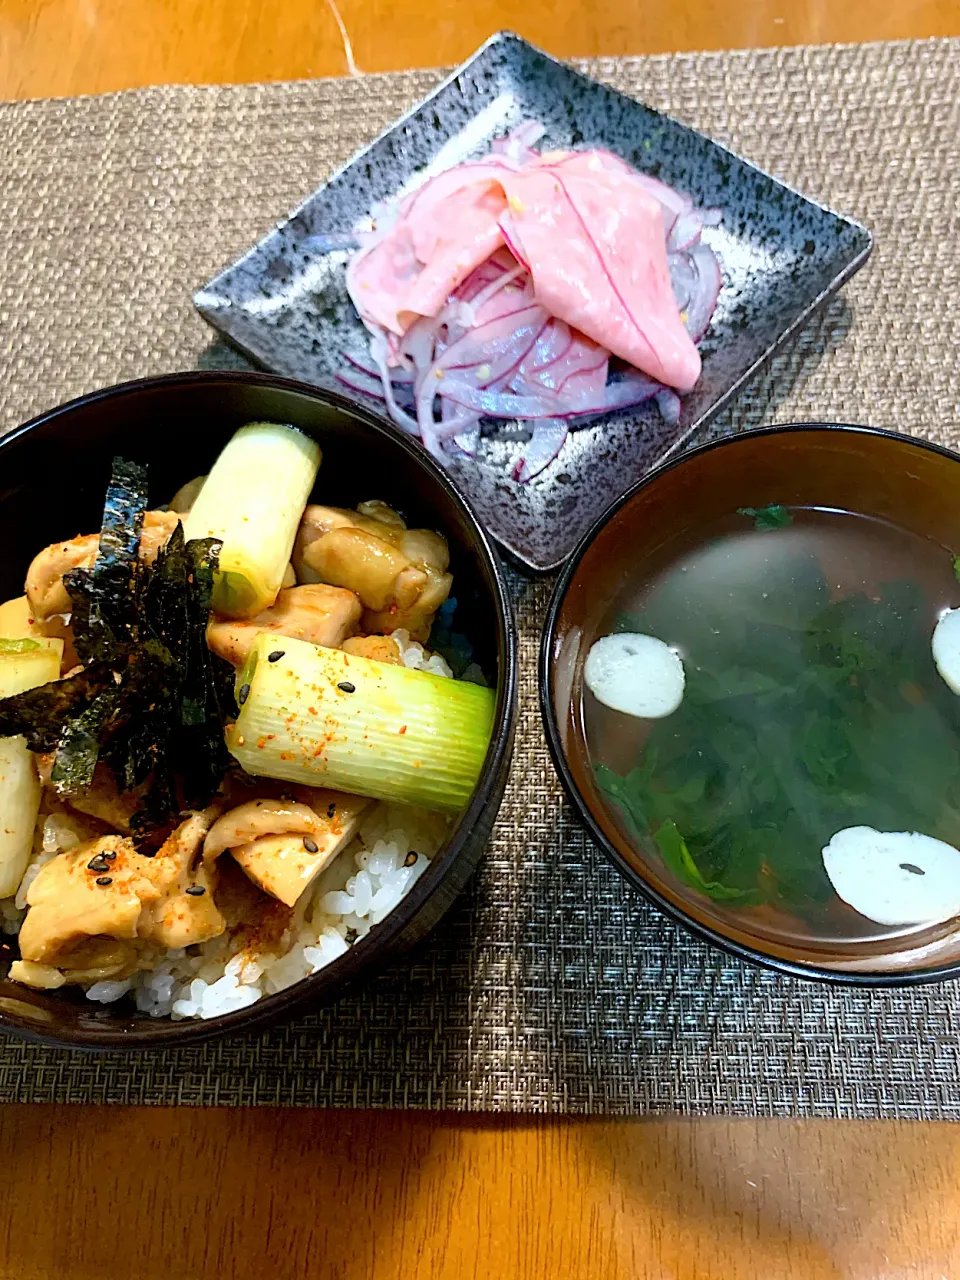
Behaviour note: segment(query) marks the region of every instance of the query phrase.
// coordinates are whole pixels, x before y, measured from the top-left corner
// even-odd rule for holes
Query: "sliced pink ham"
[[[680,317],[668,272],[662,206],[633,174],[604,163],[589,152],[503,175],[502,181],[508,196],[508,240],[529,265],[535,297],[547,310],[653,378],[682,392],[690,390],[700,376],[701,358]]]
[[[700,234],[720,220],[720,210],[696,209],[693,201],[606,151],[536,153],[532,148],[543,127],[528,121],[495,146],[492,155],[439,173],[391,206],[378,207],[372,232],[357,232],[362,247],[348,265],[347,288],[370,333],[369,354],[348,353],[350,368],[338,377],[352,390],[381,398],[394,422],[417,435],[441,462],[450,451],[471,457],[478,451],[482,419],[522,419],[532,433],[512,472],[519,483],[534,479],[562,450],[568,427],[654,400],[666,421],[678,422],[682,407],[678,395],[694,386],[702,369],[696,346],[712,317],[722,282],[720,264]],[[630,367],[609,369],[610,356],[618,356]]]
[[[481,264],[505,243],[498,223],[506,201],[501,187],[488,184],[471,184],[420,215],[415,208],[409,220],[416,258],[424,266],[418,276],[405,287],[396,313],[401,332],[419,317],[433,315],[440,310],[451,293]]]
[[[423,268],[415,256],[412,233],[408,222],[398,222],[374,245],[357,253],[348,265],[347,282],[351,297],[362,319],[370,326],[378,326],[393,333],[402,333],[397,317],[398,302],[417,278]]]
[[[348,286],[362,317],[400,336],[421,316],[436,315],[450,294],[478,267],[505,244],[498,224],[507,200],[498,180],[505,166],[495,161],[459,166],[425,183],[401,203],[396,221],[383,237],[353,257],[348,270]]]
[[[548,311],[653,378],[686,392],[699,378],[701,360],[678,312],[667,265],[663,204],[652,193],[649,183],[607,152],[561,153],[517,169],[493,162],[464,165],[429,182],[402,202],[396,223],[380,241],[352,262],[350,288],[363,317],[400,336],[421,316],[435,315],[460,284],[506,242],[530,269],[535,297]]]

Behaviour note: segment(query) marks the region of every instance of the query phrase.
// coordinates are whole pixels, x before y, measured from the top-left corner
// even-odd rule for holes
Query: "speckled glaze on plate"
[[[476,459],[453,462],[450,470],[490,532],[517,560],[536,570],[553,569],[565,560],[583,534],[626,489],[720,411],[754,374],[868,258],[873,239],[863,226],[803,197],[700,133],[591,80],[507,32],[495,36],[432,94],[341,169],[288,219],[194,295],[201,314],[249,356],[270,370],[343,391],[333,376],[343,349],[365,349],[365,333],[345,291],[347,251],[329,244],[344,239],[375,202],[387,199],[432,173],[484,152],[491,141],[525,118],[537,118],[548,128],[544,147],[604,147],[724,215],[721,225],[704,233],[723,263],[724,285],[712,324],[701,346],[704,371],[695,389],[684,398],[680,420],[670,427],[650,407],[625,411],[572,431],[558,459],[532,482],[519,486],[509,476],[526,436],[516,424],[491,425]]]

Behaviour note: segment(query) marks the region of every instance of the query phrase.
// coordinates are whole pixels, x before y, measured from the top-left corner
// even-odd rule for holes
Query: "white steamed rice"
[[[194,948],[167,950],[153,967],[126,979],[94,983],[85,993],[90,1000],[108,1004],[131,992],[139,1009],[153,1017],[210,1018],[238,1010],[287,987],[331,963],[391,911],[420,878],[448,832],[448,823],[444,817],[402,806],[377,805],[361,825],[358,837],[321,876],[297,907],[277,949],[261,950],[228,933]],[[410,866],[403,865],[412,852],[417,856]]]
[[[150,965],[126,979],[97,981],[86,990],[87,999],[107,1005],[130,994],[139,1010],[155,1018],[208,1019],[238,1010],[289,986],[328,965],[389,914],[422,875],[449,832],[450,822],[445,816],[406,806],[380,803],[367,813],[356,836],[297,903],[285,933],[274,945],[251,943],[242,929],[189,948],[164,950],[141,958]],[[26,892],[44,864],[87,838],[82,821],[60,811],[40,820],[34,854],[15,898],[0,901],[0,931],[16,935],[26,913]],[[403,630],[394,631],[404,665],[451,678],[453,673],[441,655],[428,653]]]

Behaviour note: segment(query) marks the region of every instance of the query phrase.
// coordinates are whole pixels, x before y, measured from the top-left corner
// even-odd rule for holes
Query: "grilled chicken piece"
[[[436,611],[445,601],[449,595],[453,580],[449,573],[428,577],[426,585],[417,600],[408,607],[393,606],[381,611],[365,609],[361,618],[361,626],[366,632],[388,634],[398,629],[406,629],[410,634],[410,638],[424,645],[428,643]]]
[[[321,822],[313,808],[295,800],[260,799],[249,801],[230,810],[220,817],[206,836],[203,848],[204,860],[213,860],[226,850],[244,845],[262,836],[289,833],[309,836],[321,829]]]
[[[25,589],[34,616],[41,621],[55,614],[71,614],[73,605],[63,581],[63,574],[74,568],[88,568],[93,566],[99,546],[99,534],[91,534],[48,546],[35,557],[28,570]],[[150,511],[145,514],[140,546],[140,558],[147,563],[152,563],[175,529],[179,516],[173,511]]]
[[[91,785],[79,794],[65,798],[61,801],[68,809],[99,820],[115,831],[125,835],[130,833],[130,823],[142,800],[138,791],[119,793],[112,775],[107,767],[101,764],[96,767]],[[55,758],[54,752],[35,756],[40,778],[45,787],[49,786],[51,774]]]
[[[329,790],[297,787],[295,801],[250,801],[223,815],[210,831],[204,846],[204,858],[214,858],[227,848],[249,878],[271,896],[292,907],[317,876],[353,838],[362,815],[372,802],[368,799]]]
[[[183,947],[208,940],[224,932],[225,925],[213,899],[214,884],[209,866],[195,864],[204,838],[218,813],[216,807],[192,815],[176,829],[152,859],[137,853],[130,838],[114,834],[84,843],[44,864],[27,893],[28,911],[19,936],[22,960],[63,970],[68,981],[124,976],[136,969],[138,943],[155,942],[164,947]]]
[[[67,805],[76,811],[100,820],[119,833],[130,834],[131,820],[142,802],[139,791],[120,793],[110,771],[104,766],[98,765],[94,772],[93,779],[90,786],[80,793],[66,798]]]
[[[426,574],[412,564],[400,550],[381,538],[358,528],[340,528],[331,530],[304,549],[304,562],[317,576],[319,580],[354,590],[366,608],[381,610],[393,604],[406,608],[415,602],[426,583]]]
[[[341,646],[343,651],[353,656],[358,656],[395,665],[402,665],[400,648],[392,635],[379,635],[358,636],[346,639]]]
[[[290,940],[289,932],[294,920],[294,910],[263,892],[243,871],[232,858],[223,858],[218,864],[218,880],[217,899],[231,936],[231,946],[249,951],[251,957],[270,953],[280,955],[286,950]]]
[[[161,895],[145,908],[139,936],[168,948],[180,948],[203,942],[220,935],[225,930],[225,923],[214,901],[215,881],[213,869],[204,865],[200,859],[203,841],[220,812],[220,805],[214,805],[206,810],[194,813],[175,830],[152,859],[145,859],[149,865],[146,873]]]
[[[23,960],[68,969],[109,969],[112,974],[130,970],[135,962],[135,948],[131,945],[113,946],[134,941],[142,909],[141,897],[155,898],[153,886],[136,872],[132,842],[117,835],[86,842],[46,863],[27,892],[28,909],[19,940]],[[109,874],[110,884],[97,886],[96,880]],[[94,859],[99,872],[87,866]]]
[[[315,584],[280,590],[275,605],[248,621],[211,619],[207,629],[207,642],[211,650],[238,667],[243,664],[257,635],[266,631],[277,633],[278,638],[287,636],[331,648],[338,648],[345,639],[357,631],[361,610],[360,603],[351,591],[323,584]]]
[[[117,790],[113,775],[104,764],[97,764],[91,785],[77,795],[65,797],[63,804],[77,813],[85,814],[89,818],[95,818],[127,837],[131,831],[131,819],[140,807],[141,796],[139,791],[126,791],[122,794]],[[51,772],[54,767],[54,754],[36,755],[37,771],[44,786],[49,786]]]
[[[381,502],[367,502],[354,511],[311,504],[305,510],[294,549],[293,564],[300,581],[320,581],[348,588],[358,595],[366,612],[367,630],[387,633],[403,625],[422,643],[428,639],[434,613],[447,597],[452,585],[447,544],[439,534],[425,529],[407,529],[401,517]]]
[[[63,974],[57,969],[51,966],[41,965],[30,961],[18,960],[11,963],[9,974],[9,979],[40,990],[49,990],[56,989],[64,985],[66,980]]]

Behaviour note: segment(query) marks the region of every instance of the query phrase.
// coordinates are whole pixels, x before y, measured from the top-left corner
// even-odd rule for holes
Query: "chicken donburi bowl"
[[[37,549],[20,595],[0,607],[0,922],[20,948],[9,977],[33,989],[79,988],[93,1002],[130,1001],[151,1018],[206,1019],[246,1007],[328,965],[385,918],[424,873],[475,790],[494,725],[495,696],[454,621],[456,606],[446,538],[437,530],[413,527],[377,493],[355,507],[333,505],[338,477],[324,475],[319,445],[294,427],[269,421],[238,429],[206,476],[190,477],[162,509],[148,508],[146,468],[116,457],[99,530]],[[319,473],[328,506],[310,502]]]

